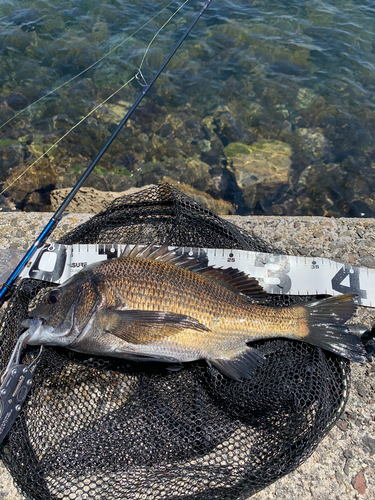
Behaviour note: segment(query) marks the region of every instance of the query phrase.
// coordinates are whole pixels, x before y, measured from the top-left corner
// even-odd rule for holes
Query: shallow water
[[[214,1],[99,165],[86,184],[100,189],[121,191],[128,188],[168,180],[226,201],[223,212],[296,215],[375,216],[375,7],[372,0],[253,1],[235,0],[224,2]],[[3,0],[0,4],[0,123],[5,122],[25,107],[84,70],[119,44],[124,43],[95,67],[47,97],[0,129],[0,185],[6,186],[79,120],[133,76],[152,37],[182,2],[175,2],[125,43],[126,39],[169,3],[160,1],[100,0]],[[48,210],[51,189],[72,186],[142,90],[133,80],[128,86],[92,115],[0,197],[0,207],[16,206],[28,210]],[[203,2],[190,0],[158,36],[146,56],[142,70],[148,82],[196,14]]]

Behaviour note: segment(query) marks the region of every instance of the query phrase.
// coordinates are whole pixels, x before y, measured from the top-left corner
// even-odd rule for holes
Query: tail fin
[[[356,309],[356,305],[353,300],[355,295],[349,294],[332,297],[304,304],[304,308],[307,310],[308,334],[302,340],[313,345],[320,347],[346,358],[354,362],[364,363],[367,361],[366,356],[366,351],[361,341],[344,323],[352,316]],[[292,307],[301,307],[301,303]]]

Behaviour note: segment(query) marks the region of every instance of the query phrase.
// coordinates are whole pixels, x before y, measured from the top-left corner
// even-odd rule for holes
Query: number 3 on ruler
[[[290,264],[286,256],[261,254],[256,256],[255,263],[256,267],[267,267],[267,277],[265,277],[265,284],[269,284],[266,288],[267,292],[275,294],[286,294],[290,291],[292,284],[291,279],[288,273],[290,270]],[[267,282],[267,278],[273,279],[277,278],[279,282],[276,284]]]

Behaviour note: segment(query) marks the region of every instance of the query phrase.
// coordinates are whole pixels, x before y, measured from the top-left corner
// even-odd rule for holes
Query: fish
[[[64,283],[48,292],[43,300],[24,321],[26,344],[33,345],[60,346],[81,353],[140,361],[161,361],[177,368],[188,362],[203,360],[233,380],[250,379],[255,369],[265,361],[264,355],[250,344],[255,341],[282,337],[302,341],[322,348],[355,362],[366,363],[366,351],[360,340],[345,324],[355,311],[354,295],[349,294],[281,307],[272,307],[264,303],[265,292],[257,280],[234,268],[225,269],[208,266],[177,251],[169,251],[167,246],[151,245],[145,248],[129,245],[122,256],[87,266]]]

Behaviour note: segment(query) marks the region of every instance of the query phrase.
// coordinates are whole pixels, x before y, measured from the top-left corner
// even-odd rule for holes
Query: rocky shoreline
[[[254,500],[286,499],[313,500],[352,500],[357,499],[372,500],[375,496],[375,363],[374,358],[372,362],[365,365],[352,364],[352,383],[348,403],[341,419],[322,441],[310,458],[296,470],[253,496]],[[318,217],[249,217],[229,216],[229,220],[278,248],[282,252],[310,256],[320,256],[357,265],[375,268],[375,221],[371,219],[338,219]],[[43,213],[2,213],[0,217],[0,250],[19,249],[27,248],[49,220],[51,214]],[[21,500],[22,496],[18,494],[8,472],[1,464],[0,469],[0,499]],[[68,230],[87,220],[91,216],[87,214],[71,214],[63,217],[54,235],[54,239],[58,239]],[[370,326],[375,322],[375,309],[360,307],[355,318],[356,322]],[[5,261],[1,261],[3,266],[7,265]]]

